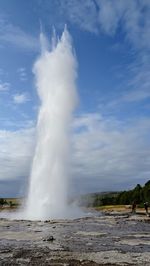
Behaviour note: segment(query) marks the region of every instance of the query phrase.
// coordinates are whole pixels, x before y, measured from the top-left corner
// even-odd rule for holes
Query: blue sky
[[[78,77],[77,82],[79,98],[79,103],[74,115],[72,139],[72,171],[71,180],[74,190],[83,193],[96,191],[129,189],[138,183],[144,184],[150,177],[150,140],[149,136],[150,128],[150,8],[149,0],[69,0],[56,0],[52,1],[44,0],[0,0],[0,196],[19,196],[24,194],[33,156],[35,141],[35,127],[39,102],[36,92],[34,77],[32,70],[35,61],[40,52],[39,34],[41,25],[44,32],[49,39],[51,38],[53,25],[60,36],[66,23],[71,35],[78,63]]]

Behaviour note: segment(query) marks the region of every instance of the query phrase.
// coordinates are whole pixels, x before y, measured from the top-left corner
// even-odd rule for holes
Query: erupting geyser
[[[67,202],[67,188],[69,172],[70,142],[69,137],[70,124],[72,117],[72,113],[76,105],[77,99],[76,84],[75,86],[77,62],[72,47],[71,38],[66,28],[65,29],[60,40],[56,40],[55,35],[52,39],[52,46],[50,51],[49,51],[43,41],[41,55],[35,63],[34,68],[34,72],[36,79],[36,85],[41,104],[38,117],[37,126],[37,140],[31,173],[28,196],[26,204],[26,208],[24,214],[26,219],[37,219],[60,218],[71,217],[74,212]]]

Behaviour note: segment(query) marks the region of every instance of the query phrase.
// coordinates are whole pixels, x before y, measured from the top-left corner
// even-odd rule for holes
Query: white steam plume
[[[75,82],[77,74],[77,64],[75,56],[73,52],[71,38],[66,28],[65,29],[60,40],[56,42],[56,37],[53,35],[52,42],[52,50],[48,52],[46,39],[41,34],[42,51],[41,55],[35,63],[34,68],[34,72],[36,79],[36,85],[41,104],[38,117],[37,128],[37,143],[34,156],[29,187],[29,191],[25,211],[25,218],[31,219],[63,218],[72,216],[71,208],[69,206],[67,202],[67,189],[69,173],[69,168],[70,146],[69,135],[70,123],[72,118],[72,114],[77,102],[77,95]],[[77,215],[74,212],[73,215]]]

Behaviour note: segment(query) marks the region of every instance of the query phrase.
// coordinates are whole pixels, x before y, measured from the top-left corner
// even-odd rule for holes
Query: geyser
[[[72,114],[77,102],[77,95],[75,82],[77,74],[77,65],[76,58],[73,51],[71,39],[66,27],[59,41],[55,36],[52,39],[52,43],[50,51],[46,46],[46,41],[44,41],[45,36],[42,36],[42,53],[35,63],[33,69],[36,80],[36,87],[41,103],[38,116],[37,127],[37,142],[31,172],[28,195],[26,204],[26,208],[24,213],[25,219],[37,219],[60,218],[72,217],[77,215],[77,210],[68,204],[67,199],[67,190],[69,171],[70,145],[69,131],[72,118]]]

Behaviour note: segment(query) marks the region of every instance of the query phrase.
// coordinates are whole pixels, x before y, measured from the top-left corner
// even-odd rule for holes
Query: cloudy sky
[[[39,101],[36,91],[33,70],[33,65],[40,52],[39,36],[41,25],[44,32],[50,40],[52,33],[53,26],[59,35],[62,33],[65,23],[73,39],[73,43],[78,62],[78,77],[77,82],[79,101],[72,125],[72,169],[71,180],[73,189],[79,193],[98,191],[119,190],[131,188],[138,183],[144,184],[150,177],[150,44],[150,0],[39,0],[0,0],[0,196],[21,196],[25,193],[34,151],[35,141],[35,130]]]

